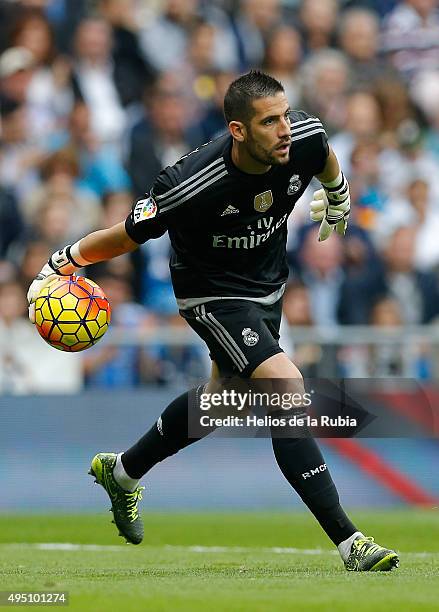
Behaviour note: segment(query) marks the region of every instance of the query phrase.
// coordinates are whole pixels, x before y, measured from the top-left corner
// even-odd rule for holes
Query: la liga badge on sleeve
[[[151,196],[144,199],[139,200],[136,204],[133,211],[133,220],[134,224],[144,220],[150,219],[155,217],[157,213],[157,204]]]

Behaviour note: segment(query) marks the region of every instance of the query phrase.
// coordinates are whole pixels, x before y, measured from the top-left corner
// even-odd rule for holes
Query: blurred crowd
[[[285,321],[292,326],[372,325],[398,328],[435,322],[439,314],[439,1],[433,0],[0,0],[0,364],[0,392],[50,391],[47,368],[57,373],[57,391],[74,391],[85,386],[119,387],[204,377],[209,365],[203,346],[157,344],[145,347],[98,347],[81,355],[64,355],[46,346],[27,321],[25,295],[30,282],[53,251],[97,228],[109,226],[125,218],[134,200],[148,190],[161,168],[226,130],[222,110],[223,95],[232,79],[251,68],[261,68],[282,81],[292,108],[299,108],[321,118],[351,186],[353,205],[349,233],[343,241],[335,235],[323,244],[316,241],[316,229],[309,224],[307,205],[317,184],[310,187],[291,216],[288,250],[292,278],[285,297]],[[147,243],[134,253],[94,267],[90,274],[105,289],[113,307],[113,329],[158,329],[186,325],[178,314],[168,274],[169,241],[167,237]],[[395,348],[342,348],[325,355],[335,374],[358,376],[401,375],[401,356]],[[306,374],[315,373],[324,356],[321,347],[295,344],[286,327],[283,336],[286,348]],[[435,360],[428,347],[422,346],[411,356],[410,375],[432,378]]]

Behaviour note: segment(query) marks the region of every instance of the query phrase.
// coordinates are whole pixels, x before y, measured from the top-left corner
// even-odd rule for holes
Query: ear
[[[234,140],[238,141],[239,142],[243,142],[245,139],[247,134],[245,124],[239,121],[231,121],[229,124],[229,130]]]

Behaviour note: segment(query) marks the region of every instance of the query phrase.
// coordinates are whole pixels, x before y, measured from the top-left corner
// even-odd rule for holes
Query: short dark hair
[[[224,115],[227,122],[234,121],[240,121],[248,124],[254,113],[252,102],[257,99],[274,96],[279,93],[284,92],[284,87],[279,81],[267,74],[256,70],[252,70],[233,81],[230,85],[224,97]]]

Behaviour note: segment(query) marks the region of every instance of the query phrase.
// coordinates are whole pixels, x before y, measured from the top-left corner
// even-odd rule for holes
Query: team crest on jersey
[[[263,213],[269,209],[273,203],[273,197],[272,192],[273,191],[269,190],[257,195],[254,198],[254,207],[256,211]]]
[[[152,197],[149,197],[144,199],[139,200],[136,204],[133,211],[133,220],[134,224],[144,220],[154,218],[157,213],[157,205]]]
[[[259,334],[249,328],[244,328],[242,331],[243,340],[246,345],[251,347],[256,345],[258,343],[259,339]]]
[[[289,181],[289,185],[287,191],[287,195],[292,195],[298,192],[300,189],[302,185],[299,175],[295,174],[293,175],[292,175]]]

